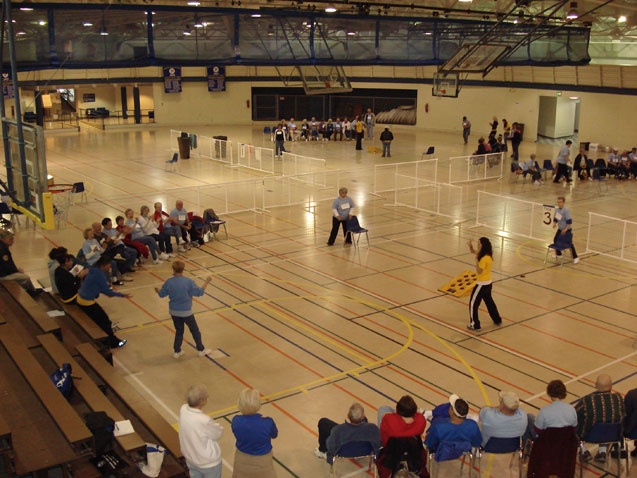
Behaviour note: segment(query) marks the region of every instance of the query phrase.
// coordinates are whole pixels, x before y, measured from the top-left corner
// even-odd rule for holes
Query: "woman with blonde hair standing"
[[[240,392],[238,406],[240,414],[234,417],[231,425],[233,433],[236,439],[236,447],[234,463],[233,478],[276,478],[274,467],[271,440],[278,436],[278,431],[274,420],[269,417],[264,417],[258,412],[261,407],[260,393],[256,390],[246,388]]]

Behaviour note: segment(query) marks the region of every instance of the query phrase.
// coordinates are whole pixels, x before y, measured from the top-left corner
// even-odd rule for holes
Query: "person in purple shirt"
[[[235,416],[232,421],[231,426],[236,442],[233,477],[239,478],[276,478],[276,473],[274,469],[271,440],[278,436],[278,430],[273,419],[269,417],[264,417],[258,412],[261,407],[260,393],[256,390],[246,388],[240,392],[238,407],[240,414]]]

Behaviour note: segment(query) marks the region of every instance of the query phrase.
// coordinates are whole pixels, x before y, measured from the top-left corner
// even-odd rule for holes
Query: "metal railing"
[[[468,182],[492,179],[498,179],[503,177],[505,152],[476,155],[454,157],[450,157],[448,161],[447,174],[443,173],[442,169],[438,176],[438,181],[450,183]],[[440,166],[444,165],[447,161],[441,161]]]

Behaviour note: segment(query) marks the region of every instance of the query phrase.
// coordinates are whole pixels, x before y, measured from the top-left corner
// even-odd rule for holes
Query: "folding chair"
[[[497,437],[491,437],[485,445],[477,452],[478,464],[478,476],[480,476],[480,472],[481,458],[483,453],[500,454],[512,454],[509,466],[511,468],[511,464],[516,456],[518,457],[518,476],[521,478],[523,470],[523,454],[522,437],[503,438]]]
[[[510,179],[511,177],[511,182],[516,181],[518,180],[521,175],[523,175],[523,171],[521,170],[518,162],[513,161],[510,166],[510,170],[511,174]]]
[[[412,436],[408,437],[390,437],[384,447],[379,451],[377,462],[378,473],[381,478],[388,478],[401,469],[407,468],[409,471],[419,476],[428,475],[427,464],[427,451],[420,436]]]
[[[573,236],[569,229],[565,234],[558,236],[558,240],[553,244],[548,245],[545,257],[544,263],[546,264],[550,251],[553,250],[556,252],[556,262],[560,262],[560,267],[563,263],[564,251],[568,250],[572,252],[572,242]],[[560,252],[560,254],[557,253]]]
[[[554,170],[553,164],[552,160],[548,159],[543,160],[543,165],[541,171],[543,173],[544,181],[546,181],[546,172],[549,171],[553,172]]]
[[[84,183],[82,182],[75,182],[77,183],[73,183],[72,195],[79,194],[81,195],[81,199],[80,197],[81,202],[87,202],[87,195]]]
[[[606,186],[606,192],[608,189],[608,185],[605,180],[605,172],[601,170],[597,167],[593,167],[591,171],[592,171],[592,175],[594,183],[595,182],[597,182],[599,195],[600,194],[602,193],[602,184],[603,182]]]
[[[435,151],[435,147],[433,146],[429,146],[426,152],[422,153],[421,156],[421,160],[425,157],[430,158],[434,155]]]
[[[360,240],[360,235],[364,233],[366,236],[367,242],[369,247],[368,229],[362,228],[359,223],[357,216],[353,216],[348,219],[347,224],[347,240],[352,240],[352,235],[356,235],[356,241],[352,241],[357,248]]]
[[[179,157],[179,153],[174,153],[172,157],[169,161],[166,161],[166,171],[171,170],[176,170]]]
[[[613,445],[617,446],[617,473],[613,473],[605,469],[605,474],[615,476],[619,478],[621,473],[621,454],[619,451],[624,440],[622,423],[596,423],[591,429],[583,438],[580,442],[580,478],[583,478],[583,466],[584,462],[583,457],[583,443],[589,443],[601,445],[609,445],[607,457],[610,455],[610,449]]]
[[[209,231],[214,238],[218,240],[216,235],[220,227],[223,226],[226,237],[228,240],[228,235],[226,225],[226,221],[220,219],[212,208],[207,208],[209,209],[204,210],[203,215],[204,224],[209,225]]]
[[[333,478],[337,478],[337,462],[343,460],[362,460],[367,458],[369,460],[367,468],[363,467],[355,471],[342,476],[341,478],[351,477],[363,473],[372,473],[373,478],[377,476],[375,461],[374,447],[370,442],[364,441],[355,441],[344,444],[333,457],[328,455],[327,460],[330,465],[330,476]]]
[[[451,441],[449,442],[443,442],[438,446],[437,453],[431,450],[428,450],[428,458],[427,463],[428,469],[432,477],[438,476],[439,469],[439,465],[433,466],[433,462],[438,463],[445,461],[458,460],[456,459],[463,457],[460,461],[460,476],[462,476],[466,458],[469,457],[469,471],[473,467],[474,457],[475,459],[474,451],[469,441]]]

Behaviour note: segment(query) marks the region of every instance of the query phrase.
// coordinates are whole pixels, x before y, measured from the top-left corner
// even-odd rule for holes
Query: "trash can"
[[[187,133],[182,132],[180,137],[177,138],[180,159],[190,159],[190,148],[191,144],[190,139]]]
[[[228,137],[226,136],[219,135],[217,136],[213,136],[213,139],[219,141],[215,141],[215,157],[218,159],[226,159],[226,149]]]

